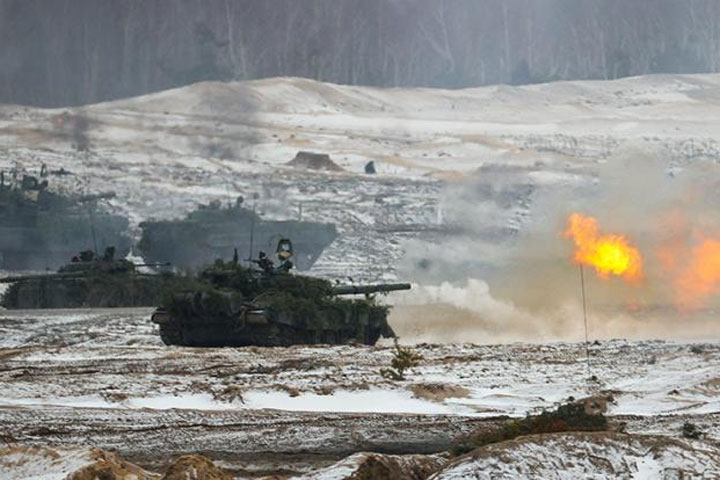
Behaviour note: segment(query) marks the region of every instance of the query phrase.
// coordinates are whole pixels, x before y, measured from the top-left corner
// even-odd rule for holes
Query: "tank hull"
[[[271,312],[250,314],[240,313],[234,316],[209,317],[181,319],[172,316],[163,309],[159,309],[152,315],[152,321],[159,325],[159,333],[162,340],[166,345],[172,345],[194,347],[236,347],[253,346],[282,347],[294,345],[359,343],[373,346],[381,336],[393,337],[394,333],[386,321],[384,309],[382,315],[359,314],[355,311],[348,311],[343,319],[328,322],[327,318],[315,319],[316,328],[309,327],[306,322],[301,326],[294,318],[279,319]],[[321,311],[320,316],[325,317]]]

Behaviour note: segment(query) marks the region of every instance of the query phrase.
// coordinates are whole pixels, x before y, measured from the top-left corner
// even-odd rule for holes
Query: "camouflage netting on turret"
[[[324,279],[280,273],[270,275],[229,262],[217,261],[214,265],[200,272],[196,280],[188,280],[185,288],[177,289],[164,297],[163,304],[168,313],[177,318],[190,318],[199,316],[212,317],[230,317],[236,315],[245,307],[268,309],[278,314],[287,313],[313,327],[312,323],[320,320],[325,323],[332,321],[340,322],[351,316],[366,315],[372,319],[384,320],[389,308],[375,304],[374,299],[355,300],[343,299],[332,294],[332,284]]]
[[[284,274],[266,275],[261,272],[235,264],[231,262],[216,261],[214,265],[200,272],[198,276],[199,281],[214,288],[231,290],[240,292],[246,299],[251,299],[264,292],[271,291],[282,291],[298,297],[307,298],[319,298],[329,296],[333,287],[329,281],[317,278]]]

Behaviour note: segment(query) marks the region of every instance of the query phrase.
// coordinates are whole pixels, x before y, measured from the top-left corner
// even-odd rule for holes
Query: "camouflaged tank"
[[[154,306],[160,302],[164,288],[171,288],[171,283],[177,279],[169,273],[140,273],[137,267],[157,267],[165,265],[149,264],[136,264],[124,259],[115,259],[115,247],[108,247],[102,257],[98,256],[91,250],[86,250],[73,257],[71,262],[60,268],[57,272],[44,274],[15,276],[0,278],[0,283],[8,283],[12,284],[4,292],[0,301],[3,307],[10,309],[83,308],[94,308]]]
[[[11,271],[57,269],[77,252],[93,244],[101,248],[111,245],[116,247],[119,254],[124,255],[128,252],[131,244],[128,221],[125,217],[109,213],[97,207],[96,203],[100,200],[114,197],[114,193],[80,196],[64,195],[51,191],[48,187],[48,181],[44,178],[47,174],[43,167],[40,178],[30,175],[8,175],[0,170],[0,269]]]
[[[255,262],[259,268],[252,268],[238,264],[236,255],[234,261],[227,262],[219,261],[199,273],[192,283],[166,296],[161,307],[152,315],[152,321],[158,325],[161,338],[165,344],[201,347],[246,346],[285,346],[297,344],[339,344],[354,342],[372,345],[381,337],[395,337],[394,333],[387,321],[389,307],[376,302],[373,294],[410,289],[410,284],[349,285],[335,285],[324,279],[291,274],[288,250],[279,252],[280,266],[276,267],[263,253]],[[344,295],[366,295],[358,299],[343,298]]]

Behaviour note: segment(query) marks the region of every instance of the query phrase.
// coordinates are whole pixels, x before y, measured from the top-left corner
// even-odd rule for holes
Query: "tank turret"
[[[165,344],[204,347],[241,346],[253,345],[266,346],[286,346],[296,344],[338,344],[353,342],[374,345],[380,337],[395,337],[394,333],[387,321],[388,307],[377,302],[371,294],[410,289],[410,284],[334,285],[326,280],[310,276],[296,275],[291,272],[292,243],[282,238],[277,252],[280,265],[276,266],[265,254],[253,261],[256,267],[248,267],[238,264],[237,257],[231,262],[218,261],[213,265],[203,270],[193,279],[165,296],[161,306],[153,314],[151,320],[158,325],[161,338]],[[348,299],[341,296],[354,294],[365,295],[365,299]]]

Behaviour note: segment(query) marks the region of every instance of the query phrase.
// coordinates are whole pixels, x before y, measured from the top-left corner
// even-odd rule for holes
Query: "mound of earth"
[[[169,466],[162,480],[233,480],[233,477],[212,463],[208,458],[198,455],[186,455],[178,458]]]
[[[720,478],[720,450],[716,445],[702,442],[691,443],[666,437],[630,435],[603,432],[587,433],[570,433],[529,436],[480,448],[453,462],[429,479],[434,480],[535,478],[551,479],[572,478],[600,479],[613,478]]]
[[[343,169],[332,161],[329,155],[305,151],[299,151],[293,159],[286,164],[295,168],[300,168],[308,170],[323,171],[335,172],[339,171],[343,171]]]
[[[439,469],[447,460],[440,456],[416,455],[388,455],[373,453],[357,453],[327,468],[298,477],[292,477],[297,480],[424,480]]]
[[[120,459],[117,455],[99,449],[69,448],[57,449],[41,447],[14,446],[0,449],[0,478],[35,478],[45,480],[93,480],[97,479],[110,480],[159,480],[162,476],[147,471],[137,466]]]
[[[22,446],[13,446],[0,449],[0,478],[51,480],[232,480],[233,477],[212,463],[208,458],[198,455],[186,455],[177,458],[169,465],[164,475],[147,471],[122,459],[115,454],[100,449],[74,448],[57,448]]]

